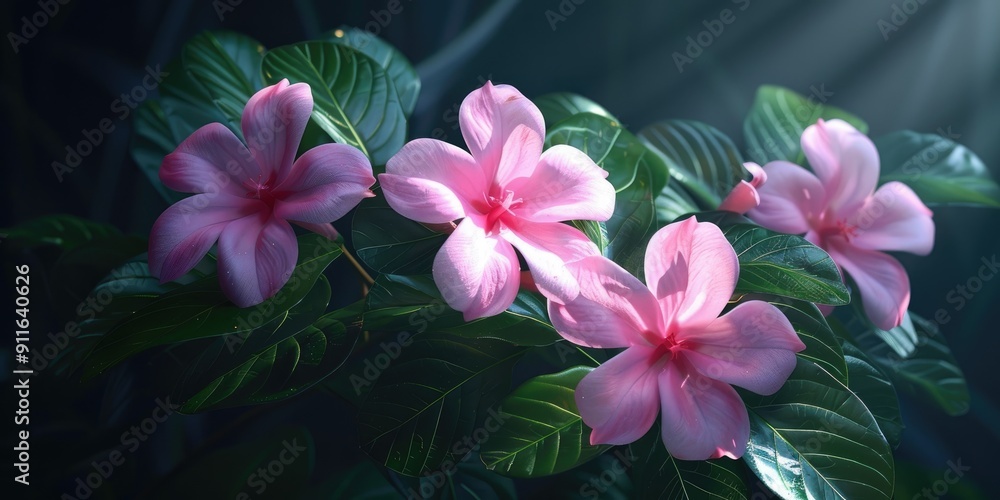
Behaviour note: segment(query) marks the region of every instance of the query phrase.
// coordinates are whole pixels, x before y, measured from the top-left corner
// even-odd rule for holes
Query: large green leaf
[[[651,150],[640,140],[620,125],[615,119],[588,112],[574,115],[559,122],[547,132],[546,147],[561,144],[570,145],[588,154],[595,163],[609,173],[607,180],[620,192],[631,184],[637,177],[637,172],[642,166],[646,167],[651,177],[653,193],[662,190],[667,181],[667,165],[659,155]]]
[[[427,331],[450,333],[468,338],[496,338],[519,345],[548,345],[558,341],[559,337],[549,322],[545,299],[533,293],[522,291],[516,296],[513,304],[505,311],[497,315],[466,322],[461,313],[448,307],[430,276],[379,275],[367,298],[364,320],[366,329],[373,330],[422,332]]]
[[[811,361],[830,374],[840,383],[847,384],[849,379],[848,366],[839,339],[829,325],[824,316],[815,305],[809,302],[780,297],[766,296],[761,297],[749,296],[746,298],[760,298],[766,300],[778,308],[781,313],[788,319],[806,348],[797,354],[801,358]],[[758,320],[768,321],[767,317]]]
[[[842,280],[837,266],[825,251],[799,236],[783,234],[751,224],[733,224],[722,227],[723,232],[734,248],[739,258],[740,272],[736,293],[765,293],[804,300],[821,304],[842,305],[850,302],[850,294]]]
[[[615,120],[614,116],[604,108],[588,98],[568,92],[558,92],[543,95],[532,100],[542,113],[546,126],[549,130],[561,121],[581,113],[589,113]]]
[[[716,128],[703,123],[691,120],[667,120],[647,126],[638,134],[649,146],[663,154],[669,161],[669,169],[670,177],[678,182],[695,198],[699,201],[702,209],[715,209],[728,193],[743,177],[744,173],[742,157],[732,140]]]
[[[881,160],[882,172],[881,182],[900,181],[910,186],[925,204],[970,205],[1000,207],[1000,186],[991,178],[989,170],[975,153],[950,139],[936,134],[923,134],[911,131],[898,131],[879,138],[875,142]]]
[[[244,35],[231,32],[205,32],[188,41],[184,46],[182,54],[183,68],[200,87],[204,94],[227,119],[231,129],[239,131],[243,109],[251,96],[263,86],[260,70],[265,47],[255,40]],[[170,86],[166,87],[165,94],[169,95]]]
[[[303,82],[310,85],[314,99],[313,120],[336,142],[358,147],[369,157],[374,165],[383,165],[404,145],[406,130],[406,117],[394,84],[385,69],[377,62],[366,55],[344,44],[327,41],[311,41],[275,48],[265,54],[262,66],[265,80],[272,84],[286,78],[293,82]]]
[[[309,295],[289,310],[289,316],[281,323],[273,326],[269,325],[245,334],[214,339],[209,346],[201,347],[199,356],[182,356],[191,366],[180,382],[183,386],[199,389],[196,394],[180,395],[175,398],[182,405],[180,411],[190,413],[226,407],[272,402],[300,394],[325,378],[342,365],[350,353],[357,338],[357,331],[349,332],[337,310],[316,320],[325,310],[330,298],[330,289],[325,277],[321,276]]]
[[[362,201],[355,212],[352,225],[353,243],[359,258],[366,264],[380,273],[397,274],[420,274],[430,272],[435,256],[447,238],[447,234],[433,231],[425,226],[401,215],[390,207],[379,189],[376,189],[376,196]]]
[[[609,448],[604,445],[590,445],[590,429],[584,425],[574,399],[575,388],[581,379],[593,369],[589,367],[579,366],[557,373],[535,377],[527,381],[502,400],[499,413],[507,420],[503,426],[484,443],[480,453],[487,468],[507,476],[518,477],[537,477],[550,475],[571,469],[594,458]]]
[[[890,447],[872,414],[859,397],[815,363],[799,357],[797,366],[783,387],[772,396],[761,396],[745,391],[740,391],[750,415],[750,442],[743,459],[767,487],[785,499],[827,498],[860,499],[891,498],[894,484],[894,465]]]
[[[63,252],[92,241],[121,235],[120,231],[112,225],[96,222],[66,214],[44,216],[28,220],[12,227],[0,229],[0,233],[5,235],[5,243],[9,244],[13,243],[23,248],[29,248],[48,245],[59,247]]]
[[[655,425],[643,438],[628,447],[628,460],[636,465],[632,475],[639,498],[662,498],[691,500],[706,498],[716,498],[730,500],[749,499],[749,493],[737,463],[727,458],[699,461],[691,461],[677,460],[670,455],[663,444],[659,425]]]
[[[418,74],[407,58],[400,51],[390,44],[367,31],[351,27],[344,26],[334,31],[330,41],[346,45],[366,55],[376,62],[385,70],[396,89],[405,115],[409,117],[415,107],[420,90],[421,84]]]
[[[494,339],[466,339],[454,336],[425,333],[416,337],[410,345],[400,348],[401,354],[387,365],[377,357],[372,362],[381,372],[360,408],[358,417],[361,447],[373,459],[402,474],[414,476],[455,463],[504,423],[504,419],[496,411],[496,404],[509,389],[512,367],[524,352],[525,348]]]
[[[908,316],[912,323],[904,319],[904,324],[889,331],[867,328],[855,335],[856,343],[880,369],[890,376],[897,386],[940,407],[951,416],[966,414],[970,406],[970,394],[964,375],[936,324],[909,312]]]
[[[657,230],[656,217],[656,210],[653,200],[652,177],[646,165],[640,165],[633,182],[616,195],[614,212],[609,220],[598,224],[606,227],[607,243],[603,250],[604,255],[617,263],[636,276],[641,276],[646,246],[649,240]]]
[[[849,373],[849,387],[866,405],[872,413],[878,423],[880,429],[890,445],[895,449],[900,444],[902,433],[904,427],[901,415],[897,396],[893,384],[885,374],[874,366],[873,362],[858,348],[843,338],[842,344]]]
[[[788,89],[769,85],[764,85],[758,89],[753,105],[744,120],[743,128],[748,150],[747,154],[750,160],[763,165],[769,161],[784,160],[803,165],[805,159],[800,146],[800,140],[803,130],[819,120],[842,119],[851,124],[863,133],[867,133],[867,125],[860,119],[840,109],[824,104],[826,96],[814,95],[807,98]]]
[[[210,275],[166,293],[119,321],[105,333],[88,357],[84,375],[91,377],[136,353],[159,345],[249,331],[287,315],[289,309],[305,297],[327,265],[342,253],[341,245],[311,232],[298,238],[299,259],[288,282],[276,295],[256,306],[244,309],[234,306],[221,292],[216,275]]]

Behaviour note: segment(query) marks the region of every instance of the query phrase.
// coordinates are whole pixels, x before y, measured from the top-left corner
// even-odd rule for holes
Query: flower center
[[[647,341],[656,346],[651,358],[652,363],[666,362],[675,358],[679,352],[685,349],[684,340],[677,341],[674,334],[668,334],[666,339],[655,332],[649,331],[643,331],[640,335]]]
[[[276,197],[270,184],[270,180],[262,182],[259,177],[256,181],[251,180],[243,184],[248,190],[246,194],[246,198],[258,199],[266,203],[269,207],[273,207]]]
[[[824,214],[824,216],[821,220],[817,232],[823,247],[830,239],[839,238],[849,242],[851,238],[857,235],[858,229],[855,225],[849,224],[844,220],[837,218],[827,217],[828,214]]]
[[[513,191],[507,190],[501,195],[489,195],[484,203],[481,207],[477,207],[486,215],[486,222],[485,227],[487,234],[496,232],[501,229],[500,224],[504,223],[509,226],[512,218],[516,216],[513,211],[522,204],[522,199],[515,199]]]

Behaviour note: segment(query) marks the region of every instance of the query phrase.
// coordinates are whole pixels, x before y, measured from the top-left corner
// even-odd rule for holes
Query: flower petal
[[[574,299],[562,304],[553,300],[548,301],[549,314],[553,325],[559,334],[574,343],[595,348],[616,348],[650,343],[642,337],[641,332],[662,332],[662,324],[658,304],[650,291],[636,278],[607,258],[596,256],[586,258],[567,266],[579,282],[580,294]]]
[[[266,205],[259,201],[221,193],[209,194],[205,193],[188,197],[167,208],[158,218],[152,228],[150,235],[148,260],[151,273],[163,282],[171,281],[183,275],[192,269],[215,243],[225,226],[232,221],[267,209]]]
[[[500,236],[520,251],[528,265],[538,289],[548,298],[561,302],[572,300],[580,292],[576,280],[567,268],[566,264],[591,256],[601,255],[597,246],[579,230],[566,224],[556,223],[537,223],[522,221],[518,226],[501,232]]]
[[[447,304],[462,313],[466,321],[499,314],[511,305],[518,291],[519,281],[519,263],[516,255],[509,243],[495,236],[487,236],[482,228],[476,225],[473,219],[465,218],[447,239],[435,258],[432,271],[435,281]]]
[[[828,206],[834,209],[837,214],[848,215],[856,209],[875,189],[880,171],[880,165],[878,152],[873,143],[868,137],[843,120],[836,119],[828,121],[819,120],[817,124],[807,127],[802,135],[801,141],[802,149],[816,175],[826,189]]]
[[[742,456],[749,441],[749,419],[746,408],[736,391],[726,383],[703,376],[691,367],[683,357],[676,357],[659,373],[659,386],[662,409],[662,437],[667,450],[673,457],[683,460],[703,460],[725,456],[735,459]]]
[[[920,255],[927,255],[933,249],[935,230],[932,214],[910,187],[902,183],[893,181],[881,186],[847,222],[856,227],[856,233],[850,240],[855,247],[872,250],[889,251],[904,251]]]
[[[524,125],[540,138],[545,138],[544,120],[538,108],[515,88],[508,85],[496,85],[488,82],[481,88],[473,91],[466,97],[460,107],[459,122],[464,139],[472,155],[483,168],[489,181],[497,180],[497,173],[508,137],[513,133],[518,125]],[[541,153],[540,142],[538,152]]]
[[[241,127],[247,144],[253,156],[261,168],[260,182],[264,183],[268,182],[281,183],[285,176],[289,174],[300,142],[313,107],[313,98],[309,85],[304,83],[290,85],[286,78],[274,85],[266,87],[257,92],[249,99],[242,113]]]
[[[293,165],[290,172],[274,190],[277,198],[274,208],[275,215],[283,219],[316,224],[328,223],[342,217],[364,199],[373,195],[369,189],[375,182],[369,160],[360,150],[348,145],[330,143],[314,147],[302,155]]]
[[[219,237],[218,256],[218,271],[221,287],[226,296],[239,307],[249,307],[260,303],[276,294],[289,279],[294,269],[298,253],[297,243],[293,229],[287,222],[264,211],[233,221],[226,226]]]
[[[743,214],[756,207],[760,204],[760,197],[756,188],[766,183],[767,175],[763,168],[757,164],[752,162],[745,162],[744,167],[752,174],[752,180],[749,182],[742,180],[737,184],[720,204],[719,209],[733,212]]]
[[[608,173],[596,165],[591,158],[578,149],[565,145],[556,145],[544,152],[530,177],[516,179],[506,186],[522,201],[515,211],[520,217],[537,222],[557,222],[569,220],[589,220],[606,221],[613,215],[616,194],[614,188],[606,179]]]
[[[231,130],[220,123],[210,123],[198,129],[187,138],[171,153],[164,157],[159,172],[161,183],[176,191],[188,193],[210,193],[223,192],[239,196],[244,195],[248,188],[243,185],[244,180],[260,176],[260,168],[247,149]]]
[[[427,223],[440,223],[453,221],[475,210],[472,206],[473,202],[485,203],[487,185],[482,169],[467,152],[447,143],[432,139],[416,139],[408,143],[387,162],[386,173],[378,176],[388,203],[399,213],[414,220]]]
[[[805,348],[788,319],[774,306],[765,302],[756,300],[743,303],[702,329],[681,331],[677,336],[685,342],[684,357],[704,376],[742,387],[762,395],[772,395],[782,386],[796,365],[796,353]]]
[[[502,149],[500,159],[494,177],[496,186],[506,186],[516,179],[524,179],[531,176],[539,163],[542,152],[543,136],[539,135],[537,131],[523,124],[518,124],[508,135]]]
[[[591,445],[602,444],[624,445],[638,440],[650,429],[658,413],[657,375],[660,368],[651,362],[655,350],[641,346],[635,346],[627,349],[596,368],[581,380],[575,390],[575,399],[583,421],[593,429],[590,439]]]
[[[694,216],[680,222],[669,224],[655,233],[648,244],[645,255],[645,273],[647,285],[659,302],[668,332],[673,326],[693,327],[710,323],[719,316],[734,291],[739,272],[738,260],[734,250],[719,228],[712,223],[699,223]]]
[[[882,252],[855,248],[839,240],[833,240],[828,251],[831,256],[852,278],[859,288],[865,312],[875,325],[884,330],[889,330],[899,325],[908,307],[910,296],[910,284],[906,271],[896,259]]]
[[[814,175],[798,165],[782,161],[767,163],[763,168],[766,173],[768,181],[756,189],[761,201],[757,207],[747,212],[747,216],[760,225],[775,231],[791,234],[805,234],[810,228],[810,219],[818,217],[825,209],[826,195],[822,184]]]

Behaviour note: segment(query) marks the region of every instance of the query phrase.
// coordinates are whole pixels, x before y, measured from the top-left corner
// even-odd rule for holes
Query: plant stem
[[[342,242],[341,247],[342,251],[345,256],[365,281],[368,287],[374,286],[374,280],[371,276],[363,267],[357,259],[351,254]]]

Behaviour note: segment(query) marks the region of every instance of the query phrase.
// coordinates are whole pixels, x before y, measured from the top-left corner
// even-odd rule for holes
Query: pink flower
[[[751,162],[745,162],[744,167],[752,174],[752,180],[749,182],[742,180],[736,185],[719,206],[719,210],[723,210],[743,214],[758,206],[760,202],[760,198],[757,190],[766,182],[767,178],[766,172],[758,164]]]
[[[910,287],[906,271],[898,261],[882,251],[903,251],[926,256],[933,248],[935,227],[931,217],[932,213],[909,187],[899,182],[888,182],[876,190],[880,169],[879,154],[870,139],[842,120],[820,121],[804,130],[801,140],[802,148],[815,174],[790,162],[776,161],[763,166],[770,181],[759,189],[760,205],[746,214],[756,222],[769,229],[792,234],[805,233],[805,238],[827,251],[835,262],[852,277],[861,293],[864,309],[876,326],[886,331],[900,324],[910,299]]]
[[[192,269],[218,240],[218,272],[223,293],[237,306],[246,307],[257,304],[274,295],[289,279],[297,259],[297,242],[290,221],[333,239],[338,235],[330,222],[343,216],[364,198],[372,195],[369,189],[375,182],[369,160],[356,148],[339,144],[324,144],[307,151],[296,161],[295,155],[313,106],[310,87],[303,83],[292,85],[283,80],[277,84],[263,89],[251,97],[243,111],[241,124],[249,149],[222,123],[211,123],[197,130],[164,159],[159,173],[161,181],[168,187],[180,192],[197,193],[172,205],[155,222],[151,232],[148,258],[150,270],[164,282],[174,280]]]
[[[762,301],[746,301],[720,317],[735,288],[739,272],[738,257],[718,227],[692,218],[666,226],[654,234],[645,252],[646,285],[603,256],[587,258],[570,265],[578,278],[581,291],[577,298],[564,304],[549,301],[549,313],[556,330],[570,342],[592,347],[626,349],[585,376],[576,389],[575,397],[583,421],[592,428],[591,443],[628,444],[647,433],[662,408],[662,437],[667,450],[676,458],[688,460],[742,456],[749,439],[749,420],[746,408],[730,383],[767,396],[779,390],[797,363],[795,353],[805,348],[785,316],[772,305]]]
[[[542,153],[545,130],[540,110],[512,86],[487,84],[469,94],[460,107],[459,122],[469,152],[435,139],[419,139],[409,142],[387,163],[386,172],[378,177],[389,205],[404,216],[425,224],[440,224],[463,218],[436,256],[433,267],[434,278],[449,306],[464,313],[466,321],[500,313],[511,305],[518,291],[520,266],[515,247],[525,259],[540,292],[551,298],[564,301],[578,294],[578,287],[564,263],[600,253],[597,248],[581,231],[559,222],[569,220],[608,220],[614,211],[615,190],[605,179],[608,174],[582,152],[567,145],[556,145]]]

